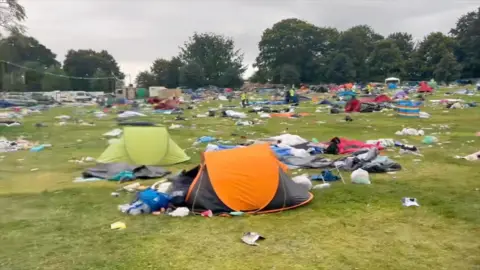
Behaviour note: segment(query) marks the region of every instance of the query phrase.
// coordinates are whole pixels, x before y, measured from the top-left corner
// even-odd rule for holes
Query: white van
[[[88,93],[84,91],[75,91],[71,93],[71,98],[73,102],[88,102],[92,100],[92,96]]]

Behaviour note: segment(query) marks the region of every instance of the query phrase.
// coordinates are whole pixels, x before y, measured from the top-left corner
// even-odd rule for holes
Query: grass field
[[[181,123],[187,127],[170,131],[172,137],[192,157],[191,161],[170,168],[173,172],[199,164],[199,153],[205,146],[191,147],[197,137],[208,135],[234,142],[241,142],[240,136],[232,137],[231,132],[251,138],[258,138],[277,135],[287,128],[290,133],[326,141],[337,135],[362,140],[384,138],[405,139],[421,148],[421,161],[413,161],[419,157],[405,155],[397,158],[398,152],[384,152],[403,166],[403,170],[394,174],[371,174],[372,185],[354,185],[349,183],[349,173],[342,173],[348,184],[336,183],[330,189],[314,191],[315,199],[306,206],[282,213],[231,218],[215,217],[210,219],[199,217],[174,218],[166,216],[125,216],[116,209],[118,204],[129,202],[129,194],[114,198],[109,195],[119,186],[111,182],[71,183],[88,166],[69,162],[71,158],[98,157],[108,144],[101,134],[117,126],[113,116],[99,120],[87,113],[88,109],[56,108],[42,114],[26,116],[23,127],[0,128],[0,135],[12,139],[22,135],[31,140],[54,144],[52,148],[36,153],[25,151],[0,154],[5,157],[0,163],[0,269],[15,269],[402,269],[480,269],[480,163],[454,159],[454,155],[466,155],[480,150],[480,140],[474,134],[479,131],[480,108],[446,111],[442,108],[428,107],[424,109],[433,115],[430,119],[403,119],[391,116],[392,112],[353,115],[354,122],[342,122],[343,116],[315,112],[316,106],[309,103],[302,104],[298,111],[313,113],[302,119],[269,119],[262,124],[249,127],[236,127],[232,119],[212,118],[190,119],[190,113],[206,112],[209,107],[218,107],[218,102],[205,102],[198,109],[185,113],[189,120]],[[435,133],[442,144],[428,147],[421,144],[422,137],[400,137],[393,134],[404,127],[425,128],[427,134]],[[95,127],[73,125],[55,126],[54,116],[68,114],[87,121],[95,121]],[[257,231],[267,238],[257,247],[247,246],[240,241],[241,234],[248,231]],[[421,208],[403,208],[400,201],[404,196],[418,198]],[[148,120],[171,126],[174,116],[148,116]],[[121,231],[110,230],[110,223],[124,221],[128,228]],[[44,128],[33,127],[38,122],[49,124]],[[440,130],[439,125],[449,124],[450,130]],[[479,97],[462,97],[467,100],[480,101]]]

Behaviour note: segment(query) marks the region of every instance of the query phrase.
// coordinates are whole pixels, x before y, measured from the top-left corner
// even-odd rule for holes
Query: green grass
[[[199,154],[205,146],[191,147],[194,140],[200,136],[209,135],[234,142],[242,142],[239,136],[232,137],[231,133],[257,138],[278,135],[288,127],[290,133],[309,139],[329,140],[333,135],[362,140],[382,138],[406,139],[410,143],[420,146],[424,156],[419,163],[414,156],[397,156],[397,152],[384,152],[402,165],[404,169],[396,174],[371,174],[372,185],[366,186],[349,184],[349,173],[342,173],[348,184],[335,183],[331,189],[314,191],[315,199],[307,206],[281,213],[231,218],[216,217],[209,219],[199,217],[173,218],[165,216],[126,216],[117,211],[117,205],[131,200],[128,194],[115,199],[109,195],[118,187],[115,183],[107,182],[80,184],[71,182],[88,166],[69,162],[71,158],[98,157],[108,144],[101,134],[117,126],[112,117],[96,121],[85,109],[53,109],[40,115],[25,117],[23,127],[0,128],[0,136],[6,136],[10,139],[22,135],[31,140],[54,144],[53,148],[37,153],[25,151],[0,154],[5,157],[0,163],[0,269],[374,269],[480,269],[480,174],[479,163],[453,159],[453,156],[470,154],[480,149],[480,143],[475,134],[479,130],[480,109],[475,108],[445,112],[443,108],[427,107],[426,111],[432,113],[432,118],[415,120],[389,116],[392,112],[353,115],[354,121],[350,123],[341,122],[343,116],[324,113],[314,113],[316,106],[304,102],[299,110],[313,114],[301,119],[269,119],[262,124],[251,127],[236,127],[232,119],[210,118],[190,119],[182,123],[186,128],[169,131],[173,138],[193,158],[189,162],[171,167],[172,171],[191,167],[199,163]],[[398,137],[393,133],[404,127],[425,127],[428,134],[435,133],[443,144],[427,147],[421,144],[421,137]],[[66,113],[81,119],[97,122],[95,127],[75,126],[55,126],[54,116]],[[267,238],[259,247],[250,247],[240,241],[241,234],[248,231],[257,231]],[[400,200],[405,196],[417,197],[421,208],[402,208]],[[174,116],[156,116],[147,117],[157,123],[172,125]],[[128,229],[121,231],[111,231],[108,225],[117,221],[125,221]],[[220,103],[206,102],[187,114],[203,112]],[[36,122],[48,123],[48,128],[34,128]],[[448,124],[451,130],[439,130],[439,124]],[[478,97],[463,97],[463,99],[480,101]],[[301,174],[306,170],[291,173]]]

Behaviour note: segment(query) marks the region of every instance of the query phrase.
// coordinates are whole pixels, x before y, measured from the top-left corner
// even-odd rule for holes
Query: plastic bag
[[[371,184],[369,177],[369,173],[366,171],[362,169],[358,169],[354,171],[353,171],[351,175],[351,179],[352,183],[359,184]]]
[[[308,174],[304,174],[304,175],[297,176],[292,178],[293,181],[298,184],[303,186],[309,190],[311,190],[313,185],[312,184],[312,183],[308,177]]]

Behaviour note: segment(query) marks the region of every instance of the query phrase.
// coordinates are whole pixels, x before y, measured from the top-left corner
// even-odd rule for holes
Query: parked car
[[[9,93],[10,94],[6,94],[2,99],[6,102],[15,106],[34,106],[38,104],[37,101],[24,96],[23,94]]]
[[[32,93],[31,97],[32,99],[37,101],[38,104],[45,105],[52,105],[56,103],[57,103],[53,97],[44,95],[45,94],[39,93]]]
[[[74,91],[76,92],[72,92],[72,99],[76,102],[87,102],[92,101],[93,97],[86,92],[82,91]]]

